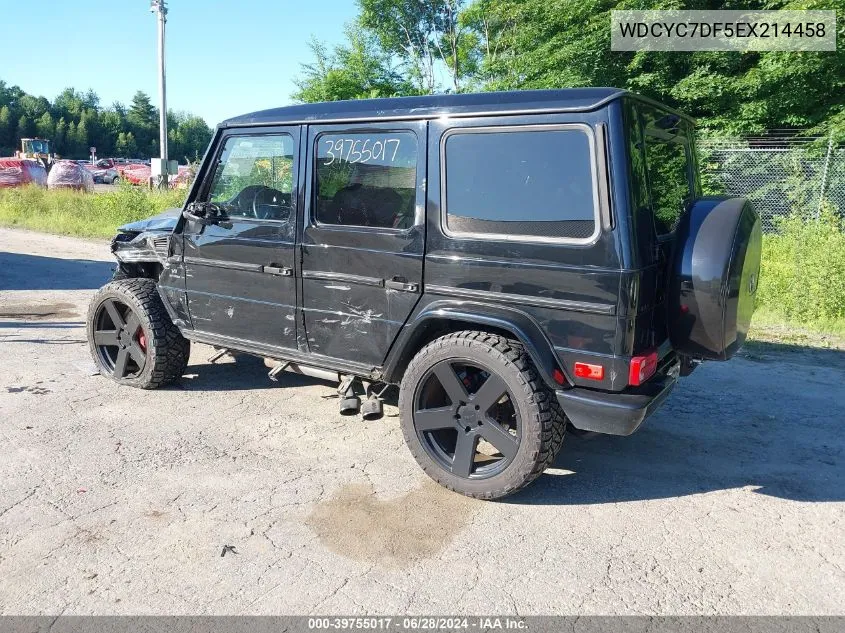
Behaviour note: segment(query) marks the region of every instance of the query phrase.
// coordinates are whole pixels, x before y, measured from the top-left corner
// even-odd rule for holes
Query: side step
[[[268,374],[271,380],[277,381],[276,376],[283,371],[300,374],[333,382],[337,382],[341,381],[343,377],[340,373],[318,368],[308,366],[289,361],[280,361],[270,358],[264,358],[264,365],[272,369]]]

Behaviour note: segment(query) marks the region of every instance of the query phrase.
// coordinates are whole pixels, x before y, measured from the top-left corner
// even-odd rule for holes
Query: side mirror
[[[182,212],[182,217],[186,219],[200,224],[204,226],[208,225],[215,224],[222,219],[216,206],[209,203],[193,202],[188,205]]]
[[[188,205],[182,212],[182,217],[189,221],[196,223],[202,226],[217,225],[227,229],[232,228],[233,224],[229,221],[225,212],[219,205],[213,203],[193,202]]]

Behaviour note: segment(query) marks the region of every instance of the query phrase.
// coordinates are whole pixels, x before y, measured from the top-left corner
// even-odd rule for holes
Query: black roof
[[[306,123],[358,120],[386,120],[435,118],[441,116],[463,116],[523,113],[587,111],[596,109],[610,101],[625,95],[626,91],[615,88],[571,88],[569,89],[447,94],[329,102],[288,106],[260,111],[232,118],[221,123],[221,127],[248,125],[258,125]]]

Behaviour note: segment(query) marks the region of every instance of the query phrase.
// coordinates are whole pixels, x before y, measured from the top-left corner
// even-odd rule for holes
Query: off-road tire
[[[431,342],[416,354],[405,371],[400,387],[399,400],[401,427],[407,444],[413,456],[425,472],[438,483],[451,490],[470,497],[488,500],[500,499],[516,492],[535,480],[553,463],[563,443],[567,421],[554,395],[540,377],[529,355],[517,340],[482,331],[460,331],[443,336]],[[508,386],[518,407],[522,426],[520,443],[516,456],[506,469],[492,477],[478,480],[456,476],[439,465],[428,455],[417,434],[413,420],[414,402],[420,382],[432,366],[450,358],[478,360],[499,374]]]
[[[187,366],[190,353],[190,343],[172,322],[158,293],[155,280],[144,278],[129,278],[109,282],[96,293],[89,305],[87,321],[87,331],[90,351],[100,373],[120,384],[145,389],[154,389],[171,384],[181,378]],[[117,378],[103,367],[94,340],[95,316],[100,305],[108,298],[116,298],[130,307],[138,316],[146,338],[146,350],[147,358],[143,371],[135,377]]]

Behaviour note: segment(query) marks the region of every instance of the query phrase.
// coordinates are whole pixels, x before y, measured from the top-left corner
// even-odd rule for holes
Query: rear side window
[[[445,141],[445,218],[447,232],[506,238],[590,240],[597,232],[597,200],[591,139],[585,128],[574,127],[536,129],[514,128],[464,130],[450,134]]]
[[[413,132],[394,132],[341,133],[321,134],[316,140],[316,194],[315,208],[317,224],[403,229],[413,225],[416,184],[416,170],[418,150],[417,139]]]
[[[684,210],[693,197],[689,143],[688,138],[689,126],[676,115],[668,114],[652,108],[643,108],[643,118],[646,161],[651,193],[655,227],[658,235],[664,235],[673,232]]]

